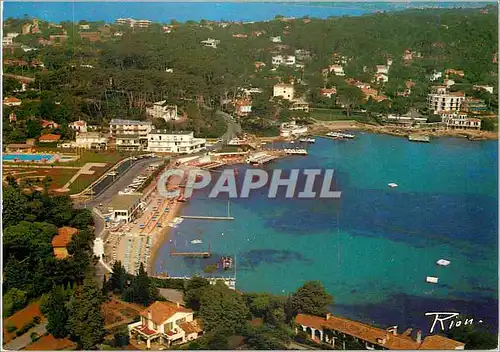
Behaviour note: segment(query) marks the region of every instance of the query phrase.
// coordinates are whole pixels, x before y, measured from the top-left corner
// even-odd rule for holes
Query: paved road
[[[80,207],[85,208],[92,208],[99,205],[101,203],[106,203],[110,201],[112,197],[116,195],[120,191],[130,184],[133,180],[136,177],[147,168],[150,164],[156,164],[163,161],[163,158],[147,158],[147,159],[139,161],[129,169],[122,175],[118,175],[116,180],[104,191],[99,195],[92,200],[79,205]]]
[[[35,332],[40,336],[44,335],[47,331],[46,330],[47,322],[43,322],[30,330],[24,334],[16,338],[8,343],[4,345],[4,349],[7,350],[20,350],[32,343],[31,338],[31,333]]]

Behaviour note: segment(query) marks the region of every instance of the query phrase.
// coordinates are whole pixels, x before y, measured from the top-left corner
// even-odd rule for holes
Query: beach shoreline
[[[183,206],[182,202],[178,202],[177,200],[174,200],[172,205],[169,206],[169,212],[166,220],[167,226],[163,229],[155,234],[151,248],[150,257],[147,269],[148,275],[153,276],[157,275],[155,268],[155,264],[159,249],[165,242],[169,237],[173,228],[167,225],[175,219],[173,218],[180,216],[182,213]]]

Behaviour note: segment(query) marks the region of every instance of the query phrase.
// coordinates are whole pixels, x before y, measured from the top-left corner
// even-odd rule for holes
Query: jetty
[[[279,157],[275,155],[272,155],[268,154],[265,152],[260,152],[249,156],[246,160],[246,162],[252,164],[257,164],[261,165],[276,159]]]
[[[234,220],[234,217],[230,216],[198,216],[194,215],[194,216],[187,215],[183,215],[182,218],[186,219],[190,219],[209,220]]]
[[[190,257],[203,258],[207,258],[211,257],[212,253],[209,251],[205,251],[197,252],[199,251],[191,252],[179,252],[171,251],[170,254],[170,256],[179,256]]]
[[[408,136],[408,140],[410,141],[417,142],[429,143],[430,141],[430,137],[425,135],[411,134]]]

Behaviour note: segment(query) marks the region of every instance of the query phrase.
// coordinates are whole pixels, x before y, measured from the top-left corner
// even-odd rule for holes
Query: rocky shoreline
[[[424,135],[436,138],[439,137],[448,137],[465,138],[472,141],[481,140],[498,140],[499,136],[497,132],[470,130],[461,130],[421,128],[394,126],[384,126],[365,124],[354,121],[333,121],[331,122],[320,122],[310,125],[311,132],[315,134],[338,130],[360,130],[374,133],[387,134],[395,136],[406,137],[411,134]]]

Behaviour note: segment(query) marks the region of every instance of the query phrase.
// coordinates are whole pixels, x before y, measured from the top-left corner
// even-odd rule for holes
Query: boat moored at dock
[[[315,139],[314,138],[306,137],[302,137],[304,138],[300,138],[299,141],[299,142],[306,143],[315,143]]]
[[[327,135],[325,136],[330,137],[336,139],[354,139],[356,135],[352,134],[339,132],[329,132],[325,134]]]
[[[429,143],[430,141],[430,137],[425,135],[411,134],[408,136],[408,140],[410,141],[417,142]]]

